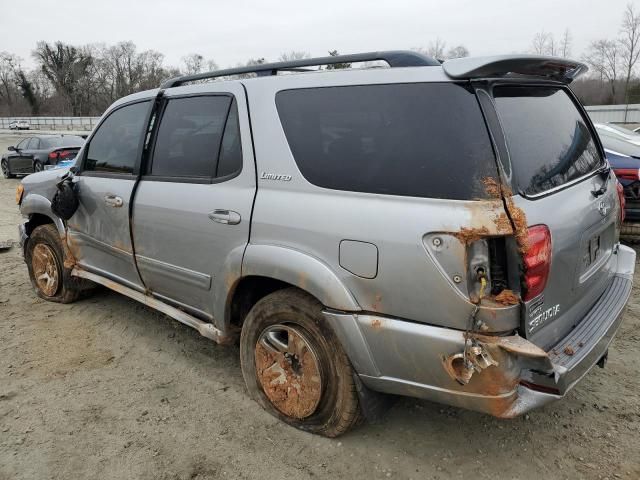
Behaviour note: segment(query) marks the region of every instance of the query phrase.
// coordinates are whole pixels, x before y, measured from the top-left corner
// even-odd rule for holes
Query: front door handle
[[[110,206],[115,208],[122,207],[123,203],[123,201],[121,197],[112,194],[108,194],[104,196],[104,201],[106,205]]]
[[[223,224],[231,225],[235,225],[240,223],[241,217],[238,212],[222,209],[216,209],[208,214],[209,218],[215,222]]]

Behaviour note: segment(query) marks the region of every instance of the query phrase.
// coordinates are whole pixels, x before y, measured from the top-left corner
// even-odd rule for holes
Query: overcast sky
[[[268,2],[237,0],[216,1],[212,0],[28,0],[18,1],[0,0],[0,50],[17,54],[25,60],[24,65],[32,65],[31,52],[38,40],[61,41],[79,45],[103,42],[110,44],[126,40],[132,40],[140,50],[152,49],[165,53],[165,65],[179,65],[182,56],[195,52],[215,61],[222,67],[232,66],[249,58],[263,57],[275,61],[281,52],[295,50],[308,51],[314,56],[326,55],[328,49],[337,49],[341,54],[376,50],[424,47],[439,36],[449,47],[463,43],[474,56],[529,51],[534,34],[542,30],[553,33],[559,39],[567,27],[573,38],[572,56],[578,58],[591,40],[617,36],[623,11],[628,0],[390,0],[326,0],[313,2],[302,0],[275,0]],[[633,2],[640,9],[640,0]]]

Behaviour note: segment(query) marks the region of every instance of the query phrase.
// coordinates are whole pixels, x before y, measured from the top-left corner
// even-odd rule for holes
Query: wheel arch
[[[271,245],[248,245],[242,263],[242,275],[229,291],[225,314],[225,324],[229,326],[240,326],[249,310],[261,298],[281,288],[296,287],[314,297],[326,307],[344,311],[357,311],[361,309],[353,296],[334,272],[322,261],[303,252],[286,247]]]
[[[50,223],[54,224],[60,236],[65,236],[65,227],[63,221],[52,212],[51,207],[51,202],[44,196],[37,194],[28,194],[22,201],[20,208],[21,214],[30,218],[25,224],[26,233],[28,237],[35,228],[40,225]]]

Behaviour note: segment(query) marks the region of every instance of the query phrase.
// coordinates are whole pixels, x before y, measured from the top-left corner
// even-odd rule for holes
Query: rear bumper
[[[355,369],[365,385],[374,390],[387,393],[416,397],[487,413],[504,418],[513,417],[563,397],[605,354],[622,320],[622,313],[630,295],[635,264],[635,251],[620,245],[617,255],[617,270],[605,291],[577,327],[547,352],[516,335],[509,337],[477,336],[476,340],[498,364],[474,373],[467,385],[461,385],[449,375],[443,366],[443,360],[464,350],[465,332],[385,317],[333,312],[325,312],[326,317],[340,337]]]

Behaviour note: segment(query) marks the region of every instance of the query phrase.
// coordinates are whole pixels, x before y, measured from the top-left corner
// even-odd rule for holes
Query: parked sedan
[[[11,121],[9,125],[9,129],[24,130],[29,130],[30,128],[30,122],[25,120],[18,120],[16,121]]]
[[[10,146],[0,160],[0,168],[5,178],[11,178],[17,175],[28,174],[44,170],[47,165],[57,165],[60,161],[73,160],[84,143],[84,139],[75,135],[40,135],[26,138],[15,146]]]

